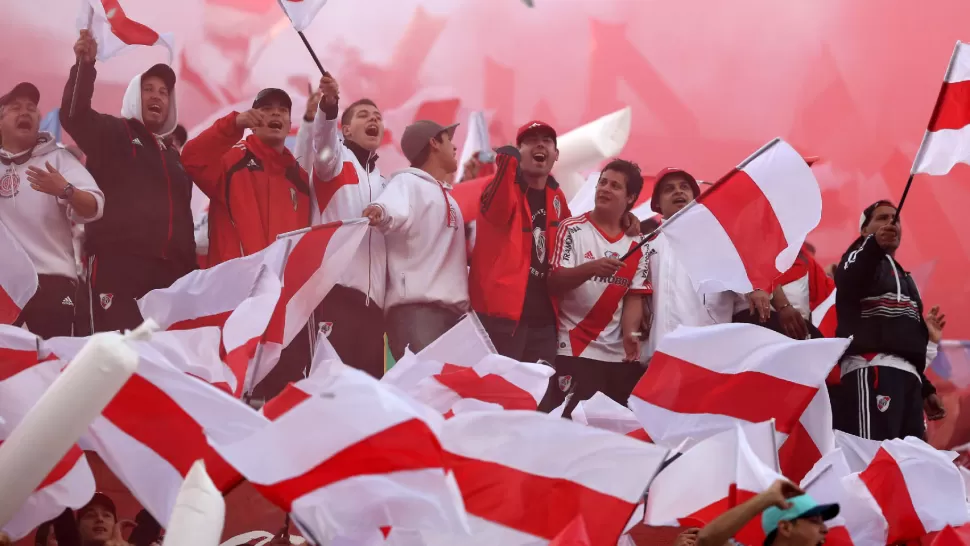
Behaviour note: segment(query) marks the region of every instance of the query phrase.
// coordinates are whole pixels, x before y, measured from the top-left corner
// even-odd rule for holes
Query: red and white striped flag
[[[294,28],[298,31],[305,31],[320,10],[326,5],[327,0],[279,0],[280,5],[290,20]]]
[[[911,172],[935,175],[945,175],[958,163],[970,164],[970,45],[957,41],[947,69],[942,87]]]
[[[0,381],[7,379],[35,365],[44,360],[40,338],[24,329],[0,323]]]
[[[536,410],[548,387],[549,378],[554,372],[553,368],[539,364],[524,363],[499,355],[489,355],[470,368],[447,363],[437,364],[437,372],[418,383],[414,388],[405,391],[415,399],[448,416],[453,415],[464,409],[521,410]],[[472,408],[456,407],[469,399],[483,404],[472,404]]]
[[[632,411],[616,402],[601,392],[596,392],[590,399],[578,402],[570,417],[575,422],[625,435],[642,441],[653,442]]]
[[[822,455],[834,448],[831,408],[824,380],[848,345],[849,339],[836,338],[798,341],[759,326],[747,324],[726,324],[700,328],[680,327],[661,341],[648,369],[633,391],[629,405],[654,442],[670,447],[688,437],[701,439],[742,422],[754,423],[774,419],[779,439],[782,472],[792,480],[800,480]]]
[[[736,425],[695,445],[663,469],[650,486],[647,497],[645,523],[658,526],[677,525],[688,527],[702,527],[729,509],[748,500],[783,477],[774,470],[775,458],[772,424],[767,422],[744,426]],[[761,544],[765,538],[757,517],[735,537],[743,544]]]
[[[98,45],[97,60],[105,61],[123,52],[129,47],[139,45],[146,46],[161,45],[169,50],[169,64],[174,60],[174,35],[170,33],[160,34],[147,26],[128,18],[119,0],[82,0],[81,9],[77,19],[77,30],[89,29]]]
[[[913,437],[884,441],[866,469],[843,480],[848,496],[862,501],[872,514],[878,515],[878,524],[867,529],[866,543],[892,544],[920,539],[929,532],[941,530],[948,525],[957,527],[970,522],[965,486],[961,475],[952,459],[953,453],[940,451]]]
[[[801,155],[782,139],[775,139],[759,150],[679,213],[663,223],[661,228],[690,276],[696,289],[704,293],[731,291],[745,294],[757,288],[770,291],[775,279],[791,267],[808,234],[817,226],[821,218],[822,203],[820,189],[811,169]]]
[[[14,323],[27,303],[33,296],[38,286],[37,274],[31,260],[10,231],[0,221],[0,253],[3,257],[3,266],[0,270],[0,325]],[[0,184],[6,184],[6,178],[0,180]]]
[[[207,472],[218,488],[224,492],[240,482],[241,476],[214,452],[206,437],[227,441],[246,428],[257,428],[266,422],[266,418],[242,402],[207,383],[186,374],[187,363],[171,363],[165,358],[178,354],[158,347],[154,340],[129,342],[140,358],[137,371],[90,426],[81,443],[99,454],[109,468],[162,526],[166,526],[184,477],[197,459],[204,460]],[[67,361],[86,343],[86,338],[56,338],[48,341],[53,352]],[[190,356],[192,347],[186,347],[181,354]]]
[[[667,452],[660,447],[542,413],[523,411],[461,413],[445,422],[440,437],[450,459],[449,465],[461,490],[472,533],[471,539],[457,537],[434,544],[460,544],[518,546],[546,544],[553,540],[578,518],[584,519],[591,546],[614,546],[642,497],[646,487],[659,468]]]
[[[39,525],[56,517],[67,508],[78,509],[87,503],[95,492],[95,480],[81,448],[75,444],[34,491],[11,520],[4,525],[3,529],[14,541],[23,538]],[[0,444],[12,432],[59,374],[65,363],[60,361],[49,361],[0,380]]]
[[[210,438],[210,443],[269,500],[294,516],[295,521],[313,537],[325,540],[334,536],[353,536],[361,530],[375,530],[385,525],[413,529],[437,529],[458,533],[468,530],[461,499],[453,478],[447,472],[447,460],[437,437],[443,421],[441,415],[405,397],[362,372],[332,360],[328,367],[287,388],[262,408],[265,416],[273,421],[256,427],[236,426],[237,433],[231,438]],[[318,427],[327,422],[325,434],[307,434]]]
[[[826,522],[828,528],[825,543],[830,546],[851,546],[855,544],[865,544],[865,532],[875,523],[878,527],[878,522],[869,517],[868,510],[859,510],[858,501],[848,497],[842,480],[851,473],[842,450],[837,448],[821,458],[800,483],[801,488],[819,504],[839,504],[840,512],[838,516]]]
[[[257,345],[264,335],[282,292],[282,284],[279,273],[283,269],[289,242],[280,240],[264,250],[252,255],[227,261],[212,268],[194,271],[179,279],[168,288],[150,291],[137,302],[143,317],[153,319],[162,328],[168,330],[189,330],[205,327],[218,327],[221,332],[223,358],[230,373],[222,375],[222,381],[215,377],[212,383],[237,395],[242,393],[250,361],[255,355]]]

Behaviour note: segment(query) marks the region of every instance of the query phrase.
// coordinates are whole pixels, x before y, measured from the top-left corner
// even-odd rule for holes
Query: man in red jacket
[[[196,184],[210,198],[209,217],[209,267],[230,259],[253,254],[269,246],[279,234],[307,227],[310,223],[310,204],[308,176],[283,144],[290,128],[291,99],[284,91],[272,88],[261,91],[256,97],[252,109],[242,113],[233,112],[217,121],[198,136],[185,144],[182,153],[183,165]],[[243,139],[244,129],[252,129],[253,134]]]
[[[550,173],[559,155],[556,130],[542,121],[531,121],[519,129],[516,141],[517,147],[507,146],[498,149],[497,172],[482,193],[475,245],[472,256],[469,284],[471,304],[500,354],[525,362],[554,361],[557,350],[556,316],[546,283],[551,253],[560,221],[571,216],[564,193]]]

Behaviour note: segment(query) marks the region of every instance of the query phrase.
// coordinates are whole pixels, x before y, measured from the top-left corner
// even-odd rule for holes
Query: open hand
[[[946,319],[945,314],[940,314],[939,306],[934,306],[924,318],[928,330],[930,342],[939,343],[942,339],[943,330],[946,324]]]
[[[237,128],[242,129],[261,127],[266,123],[266,117],[262,112],[257,109],[251,109],[236,115],[236,124]]]
[[[68,184],[67,180],[52,166],[50,162],[46,162],[46,170],[33,165],[29,166],[26,173],[32,189],[57,197],[61,196],[65,188]]]
[[[777,311],[780,322],[784,332],[788,336],[797,340],[804,340],[809,336],[804,317],[792,306],[789,304]]]
[[[309,93],[304,116],[304,119],[312,121],[314,119],[322,97],[322,93],[319,89],[315,91],[311,88]]]
[[[97,54],[97,43],[94,39],[89,30],[85,29],[81,29],[79,37],[74,46],[74,50],[76,57],[79,62],[95,62]]]

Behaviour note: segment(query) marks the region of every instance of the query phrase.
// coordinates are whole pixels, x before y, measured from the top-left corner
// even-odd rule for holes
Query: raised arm
[[[782,509],[786,509],[791,506],[787,499],[804,493],[796,486],[786,480],[778,480],[763,492],[717,517],[699,531],[696,542],[696,546],[722,546],[737,534],[752,520],[760,516],[763,511],[772,506],[777,506]]]
[[[314,181],[329,182],[340,174],[343,166],[342,154],[338,116],[338,97],[339,89],[334,78],[328,74],[322,77],[320,83],[320,92],[322,97],[319,104],[319,111],[315,117],[312,128],[312,157],[313,177]]]
[[[507,229],[511,222],[521,192],[517,184],[517,176],[518,166],[521,156],[517,148],[510,146],[503,146],[497,150],[496,171],[491,181],[487,184],[482,192],[480,200],[480,213],[483,218],[495,226]]]
[[[313,125],[322,95],[319,90],[315,91],[311,91],[307,103],[306,110],[299,127],[296,136],[294,148],[294,154],[301,168],[310,173],[313,166],[312,137],[313,129]]]
[[[835,271],[835,279],[837,290],[837,298],[845,297],[857,300],[867,283],[871,282],[881,260],[885,259],[886,253],[877,242],[875,235],[870,235],[865,237],[855,249],[845,254]]]
[[[242,114],[235,112],[217,120],[214,124],[192,139],[185,143],[181,155],[181,160],[184,168],[197,186],[212,200],[225,203],[224,187],[225,171],[223,158],[243,136],[246,119],[260,115],[257,111],[252,110]]]
[[[97,73],[95,66],[97,44],[87,30],[82,30],[74,48],[77,60],[72,68],[62,96],[59,118],[62,126],[91,160],[96,161],[99,156],[99,150],[103,147],[107,132],[107,128],[117,123],[117,119],[94,111],[91,106],[95,81]]]

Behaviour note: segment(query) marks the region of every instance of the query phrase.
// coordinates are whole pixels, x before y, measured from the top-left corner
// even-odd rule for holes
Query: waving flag
[[[861,506],[861,501],[849,497],[843,484],[843,478],[850,475],[851,471],[842,450],[837,448],[821,458],[800,483],[801,488],[820,504],[840,504],[840,515],[826,522],[829,531],[824,542],[830,546],[848,546],[866,544],[866,531],[879,527],[880,523],[865,506]]]
[[[88,502],[95,492],[95,484],[93,474],[81,449],[75,444],[57,464],[11,520],[4,525],[3,529],[14,541],[27,536],[34,528],[54,518],[67,508],[78,509]],[[0,444],[11,433],[59,374],[65,363],[60,361],[48,361],[10,377],[0,378],[0,434]]]
[[[43,351],[40,346],[41,340],[35,335],[21,328],[8,325],[0,325],[0,381],[7,379],[37,364],[43,360],[42,355]]]
[[[957,41],[946,72],[943,85],[912,169],[913,174],[922,173],[934,175],[945,175],[958,163],[970,164],[970,45]]]
[[[776,138],[756,152],[691,204],[663,224],[662,228],[679,259],[687,269],[696,289],[701,292],[710,293],[728,290],[746,294],[757,288],[770,291],[776,278],[791,267],[808,234],[817,226],[821,218],[822,202],[819,186],[806,160],[786,142]]]
[[[280,5],[292,23],[294,28],[298,31],[302,32],[308,27],[317,14],[324,6],[327,0],[279,0]]]
[[[601,429],[608,430],[647,442],[653,442],[631,410],[619,404],[601,392],[597,392],[587,400],[578,402],[572,413],[572,420]]]
[[[147,26],[128,18],[119,0],[82,0],[81,9],[77,19],[77,30],[89,29],[98,45],[97,59],[101,61],[107,60],[123,52],[131,46],[141,45],[146,46],[161,45],[169,50],[169,64],[174,58],[174,36],[170,33],[160,34]]]
[[[794,480],[800,480],[822,455],[834,448],[831,408],[824,382],[850,341],[842,338],[797,341],[762,327],[746,324],[726,324],[700,328],[680,327],[661,341],[648,369],[634,390],[628,403],[654,442],[669,446],[688,437],[700,439],[740,422],[754,423],[774,419],[779,439],[781,467],[784,474]]]
[[[4,263],[0,271],[0,324],[11,324],[15,322],[26,304],[32,298],[38,287],[37,275],[32,262],[21,246],[4,224],[0,220],[0,253],[4,258]],[[12,182],[8,181],[7,174],[0,178],[0,188]]]

